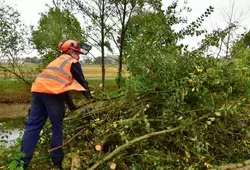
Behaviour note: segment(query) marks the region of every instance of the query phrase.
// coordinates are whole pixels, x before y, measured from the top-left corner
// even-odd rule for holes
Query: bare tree
[[[105,88],[105,74],[107,67],[105,67],[105,57],[107,53],[106,50],[112,51],[111,44],[110,46],[108,35],[112,27],[112,24],[117,24],[115,23],[111,23],[110,20],[111,17],[113,12],[112,6],[109,2],[109,0],[94,0],[90,1],[86,0],[69,0],[65,2],[64,2],[67,7],[67,8],[71,8],[71,11],[76,12],[76,11],[81,13],[81,15],[85,22],[86,32],[87,39],[89,39],[89,43],[101,52],[101,61],[102,81],[102,85],[103,91]]]
[[[27,53],[27,49],[29,49],[28,37],[27,28],[19,19],[20,15],[18,11],[13,8],[9,5],[4,2],[5,1],[0,0],[1,5],[0,10],[0,71],[7,72],[11,74],[20,79],[27,84],[30,85],[29,81],[27,81],[25,76],[24,75],[25,68],[20,65],[19,62],[20,56],[25,53]]]
[[[222,51],[224,52],[226,58],[228,58],[230,57],[231,49],[235,40],[236,39],[237,39],[240,34],[238,30],[242,28],[242,23],[246,16],[246,12],[242,9],[240,9],[238,8],[235,0],[230,0],[230,3],[226,2],[229,4],[227,10],[223,4],[223,8],[221,8],[221,13],[224,20],[227,26],[221,31],[223,31],[227,34],[221,34],[221,43],[219,53]]]

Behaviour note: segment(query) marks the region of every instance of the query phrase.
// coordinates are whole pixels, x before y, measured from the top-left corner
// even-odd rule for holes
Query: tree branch
[[[231,164],[230,164],[218,166],[214,166],[214,168],[208,170],[218,170],[216,169],[223,170],[236,169],[241,170],[239,169],[244,170],[244,169],[246,170],[250,168],[250,160],[247,160],[241,163]]]
[[[124,150],[128,147],[140,141],[156,136],[164,134],[178,131],[182,129],[184,127],[180,126],[169,130],[164,130],[156,132],[155,132],[138,137],[118,147],[112,152],[103,158],[103,159],[96,163],[87,170],[93,170],[100,166],[102,164],[110,159],[116,155],[123,150]]]
[[[80,131],[66,142],[65,143],[61,145],[56,147],[49,150],[47,151],[50,152],[54,151],[58,149],[59,149],[68,144],[73,140],[85,130],[86,129],[83,129]]]
[[[102,159],[89,168],[88,170],[94,170],[98,167],[105,162],[109,160],[119,153],[120,152],[124,150],[130,146],[134,144],[143,140],[148,139],[152,137],[161,135],[169,133],[176,132],[182,129],[187,127],[188,125],[193,124],[198,121],[203,119],[209,116],[211,113],[208,114],[203,116],[197,119],[196,120],[186,124],[187,125],[181,125],[175,128],[167,130],[163,130],[161,131],[155,132],[138,137],[116,148],[114,151],[107,155]]]

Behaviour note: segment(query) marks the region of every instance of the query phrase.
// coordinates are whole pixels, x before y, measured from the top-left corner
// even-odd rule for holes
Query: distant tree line
[[[23,60],[24,63],[29,63],[40,64],[41,63],[41,59],[40,59],[37,57],[25,57]]]

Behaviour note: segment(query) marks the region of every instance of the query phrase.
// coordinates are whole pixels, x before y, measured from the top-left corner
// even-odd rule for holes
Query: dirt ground
[[[29,107],[30,107],[30,104],[4,104],[0,103],[0,122],[2,121],[11,120],[24,117],[27,115]]]

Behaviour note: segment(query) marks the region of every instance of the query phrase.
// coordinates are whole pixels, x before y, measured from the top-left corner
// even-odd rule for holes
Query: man
[[[24,130],[24,134],[22,140],[21,151],[25,153],[25,157],[21,158],[24,162],[24,166],[27,167],[33,155],[35,147],[39,139],[39,134],[45,123],[48,117],[52,125],[52,129],[51,148],[53,148],[62,145],[63,139],[63,120],[65,112],[65,101],[68,105],[70,110],[75,110],[76,108],[69,95],[68,92],[72,90],[75,90],[83,92],[84,96],[88,98],[88,99],[92,98],[88,85],[88,83],[85,79],[79,61],[79,55],[84,53],[80,47],[80,45],[77,41],[73,40],[68,40],[63,43],[59,43],[58,47],[61,49],[62,54],[53,61],[38,75],[31,88],[32,96],[30,113],[25,126]],[[51,152],[52,161],[55,167],[62,169],[63,152],[61,148]]]

